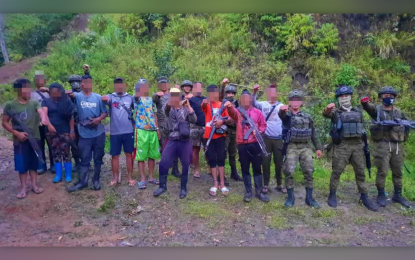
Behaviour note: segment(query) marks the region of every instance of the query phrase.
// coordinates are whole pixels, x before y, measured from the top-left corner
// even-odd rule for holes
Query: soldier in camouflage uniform
[[[365,155],[363,149],[363,144],[362,137],[364,133],[363,120],[362,112],[356,107],[352,107],[351,100],[353,90],[350,86],[341,85],[335,90],[335,95],[338,100],[339,107],[336,107],[334,103],[329,104],[323,111],[323,116],[331,119],[332,125],[331,136],[333,140],[333,151],[332,173],[330,183],[330,194],[328,198],[328,205],[331,207],[337,207],[337,202],[336,193],[339,180],[347,164],[351,163],[354,169],[357,186],[360,194],[360,199],[365,207],[372,211],[378,211],[378,206],[367,196],[368,190],[365,181]]]
[[[77,125],[78,125],[79,121],[78,113],[77,111],[77,107],[75,104],[74,109],[74,122],[75,126],[74,129],[76,138],[74,142],[76,146],[71,146],[71,152],[75,162],[75,165],[72,170],[78,172],[80,163],[80,153],[78,148],[79,138],[80,138]],[[81,76],[77,75],[70,75],[68,79],[68,83],[69,83],[73,92],[81,92],[81,83],[82,81]],[[74,105],[76,102],[74,99],[73,101]],[[79,177],[78,180],[79,182]]]
[[[234,121],[229,119],[229,123],[227,123],[226,139],[226,143],[225,145],[227,152],[229,155],[229,164],[231,168],[231,178],[236,181],[242,181],[242,179],[239,175],[237,171],[236,164],[237,144],[236,143],[236,126]],[[235,108],[238,108],[239,106],[237,99],[234,98],[237,92],[235,87],[231,85],[227,85],[225,88],[225,98],[233,104]]]
[[[405,207],[409,208],[410,204],[402,195],[402,168],[405,158],[405,147],[403,143],[408,137],[409,129],[405,129],[405,126],[384,126],[376,124],[370,127],[372,141],[374,142],[374,163],[378,170],[376,180],[376,184],[378,191],[377,203],[384,208],[386,206],[385,181],[389,168],[391,169],[394,188],[394,194],[391,201],[399,203]],[[382,99],[382,105],[374,106],[368,97],[364,97],[361,101],[363,108],[376,122],[380,122],[386,120],[407,119],[400,109],[392,105],[397,97],[397,91],[392,87],[388,86],[381,89],[378,93],[378,97]]]
[[[287,136],[283,139],[290,143],[288,143],[286,154],[286,159],[284,163],[283,170],[285,177],[287,192],[287,198],[284,206],[288,208],[293,206],[295,202],[294,192],[293,177],[297,162],[299,162],[304,175],[306,190],[306,197],[305,201],[307,205],[315,208],[319,208],[319,204],[313,199],[313,174],[314,170],[313,163],[313,151],[310,142],[312,142],[316,149],[317,158],[321,158],[322,154],[321,147],[316,137],[316,135],[313,121],[310,115],[301,111],[303,94],[298,90],[294,90],[289,93],[289,106],[285,105],[281,106],[278,114],[283,123],[284,133]]]

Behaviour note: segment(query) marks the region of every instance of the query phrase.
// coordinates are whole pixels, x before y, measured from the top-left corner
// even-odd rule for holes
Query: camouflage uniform
[[[394,186],[400,188],[402,187],[402,168],[405,158],[405,148],[402,143],[405,139],[404,129],[396,126],[378,126],[376,125],[371,127],[371,137],[374,142],[374,164],[378,170],[377,172],[376,183],[377,188],[384,189],[385,181],[389,168],[392,170],[392,178]],[[377,120],[379,110],[379,120],[407,119],[403,113],[399,109],[394,107],[392,111],[384,110],[382,105],[376,106],[371,103],[363,103],[364,110],[375,120]],[[401,141],[396,141],[396,139],[391,139],[391,131],[401,132],[402,137]]]
[[[367,187],[365,181],[365,157],[363,149],[364,144],[361,137],[353,137],[349,138],[343,138],[340,144],[333,144],[333,154],[332,173],[330,183],[330,192],[336,192],[340,177],[349,162],[352,165],[355,172],[355,177],[357,186],[360,193],[367,194]],[[340,113],[346,112],[334,107],[331,113],[323,112],[323,116],[331,119],[333,124],[337,123]],[[361,114],[361,111],[356,107],[354,107],[350,110]]]

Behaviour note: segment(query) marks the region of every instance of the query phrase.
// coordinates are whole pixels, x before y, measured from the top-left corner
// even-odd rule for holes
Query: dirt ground
[[[359,205],[355,185],[351,182],[342,182],[340,196],[340,206],[336,209],[329,208],[325,202],[327,194],[317,192],[317,199],[322,208],[317,210],[307,207],[304,202],[304,194],[301,183],[297,183],[296,198],[296,206],[288,211],[282,207],[286,196],[274,191],[270,194],[271,202],[267,204],[254,200],[248,204],[243,202],[243,183],[231,182],[231,193],[227,198],[220,194],[214,199],[207,194],[211,184],[211,179],[206,173],[199,179],[189,178],[189,196],[183,200],[178,199],[179,187],[179,180],[169,175],[168,192],[159,198],[153,198],[152,193],[156,187],[150,184],[146,190],[140,191],[135,187],[130,187],[125,183],[114,188],[107,187],[110,180],[109,154],[105,155],[105,163],[102,174],[103,189],[99,191],[85,190],[70,195],[65,189],[71,184],[62,183],[52,184],[53,174],[47,173],[39,177],[40,186],[44,188],[44,193],[39,195],[29,192],[25,200],[16,199],[19,188],[18,175],[14,172],[12,145],[10,140],[0,137],[0,233],[0,246],[169,246],[173,247],[188,246],[415,246],[415,210],[406,210],[394,203],[376,213],[367,211],[363,206]],[[121,169],[125,174],[125,163],[121,159],[122,165]]]

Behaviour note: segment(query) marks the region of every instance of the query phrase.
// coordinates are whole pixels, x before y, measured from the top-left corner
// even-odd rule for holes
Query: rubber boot
[[[92,179],[92,189],[97,191],[101,189],[100,181],[101,165],[102,164],[96,164],[98,165],[94,165],[94,173]]]
[[[181,192],[180,190],[179,198],[182,199],[186,197],[187,195],[187,187],[181,187]]]
[[[159,179],[160,185],[159,183],[159,187],[155,192],[154,190],[153,196],[156,197],[160,196],[162,194],[167,191],[167,175],[165,176],[160,176]]]
[[[398,203],[399,203],[403,206],[407,208],[410,208],[411,206],[409,202],[402,196],[402,188],[398,187],[395,187],[394,192],[394,196],[393,194],[392,201]]]
[[[43,163],[37,170],[37,174],[40,175],[44,174],[46,172],[47,168],[46,163]]]
[[[250,202],[252,198],[252,182],[251,175],[243,175],[243,180],[246,192],[243,200],[246,202]]]
[[[330,192],[327,202],[329,206],[335,208],[337,207],[337,203],[336,192],[334,191],[330,191]]]
[[[295,203],[294,188],[289,188],[291,189],[287,189],[287,198],[284,204],[284,207],[289,208],[293,207]]]
[[[56,173],[54,180],[53,178],[53,183],[56,183],[61,182],[62,178],[63,171],[62,164],[63,163],[55,163],[55,168],[54,166]]]
[[[73,186],[70,189],[69,187],[69,192],[74,192],[79,190],[84,189],[88,187],[89,172],[89,168],[84,166],[81,166],[79,169],[79,179],[78,183]]]
[[[269,198],[262,192],[262,175],[256,175],[258,176],[254,176],[254,182],[256,194],[256,197],[260,200],[264,202],[269,202]]]
[[[172,169],[171,174],[177,178],[180,178],[181,176],[178,165],[178,161],[176,158],[173,162],[173,166]]]
[[[313,197],[313,188],[306,188],[306,196],[305,203],[310,206],[314,208],[319,208],[319,204],[317,203]]]
[[[72,182],[72,163],[70,162],[66,162],[68,163],[64,163],[65,173],[65,181],[68,183]],[[56,166],[55,167],[56,169]]]
[[[387,198],[385,193],[384,188],[378,188],[378,191],[377,202],[381,207],[385,207],[386,205]]]
[[[233,179],[235,181],[243,181],[243,180],[238,173],[235,165],[231,165],[231,179]]]
[[[378,205],[373,202],[368,196],[366,193],[361,193],[361,195],[360,199],[364,206],[369,210],[376,212],[378,211]]]
[[[180,199],[182,199],[186,197],[187,195],[187,186],[188,178],[188,174],[183,174],[182,172],[181,179],[181,190],[179,196]]]

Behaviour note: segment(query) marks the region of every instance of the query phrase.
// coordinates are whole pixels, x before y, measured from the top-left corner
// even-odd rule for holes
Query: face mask
[[[80,90],[80,83],[78,82],[71,82],[70,84],[73,91],[76,92],[80,92],[81,88]]]
[[[383,104],[386,106],[390,106],[393,105],[395,99],[390,97],[387,97],[382,99],[383,100]]]
[[[351,96],[347,96],[343,97],[339,97],[339,100],[338,101],[340,106],[344,108],[346,108],[346,109],[351,107]]]

